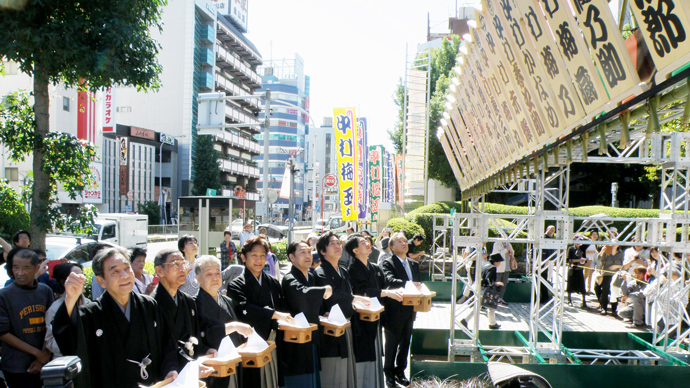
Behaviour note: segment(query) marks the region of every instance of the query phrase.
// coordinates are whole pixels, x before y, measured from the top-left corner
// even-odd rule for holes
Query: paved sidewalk
[[[641,332],[641,330],[627,328],[628,323],[615,319],[611,315],[601,316],[596,309],[591,308],[586,311],[579,308],[579,302],[574,307],[566,306],[563,315],[563,331],[590,331],[613,332]],[[529,331],[529,323],[530,307],[529,303],[510,303],[509,306],[499,306],[496,312],[496,319],[501,326],[500,330],[513,330]],[[424,313],[418,313],[414,327],[420,328],[449,329],[451,320],[450,316],[451,308],[451,303],[432,303],[431,311]],[[480,316],[479,330],[488,330],[488,319],[484,311]],[[599,305],[592,299],[588,299],[588,306],[593,307]],[[547,315],[549,323],[552,315]],[[461,315],[466,316],[467,312]]]

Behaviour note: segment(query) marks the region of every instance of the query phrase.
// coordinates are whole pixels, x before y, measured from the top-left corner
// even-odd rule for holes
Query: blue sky
[[[333,107],[356,107],[358,116],[367,116],[369,124],[369,144],[383,144],[390,151],[394,150],[386,132],[394,126],[397,115],[397,108],[393,100],[396,84],[404,77],[405,65],[405,45],[409,44],[410,53],[415,52],[417,44],[426,42],[428,11],[432,30],[446,29],[448,17],[454,16],[456,3],[460,6],[465,2],[452,0],[375,0],[327,1],[297,0],[293,1],[277,0],[248,0],[248,38],[256,45],[264,59],[293,58],[296,52],[304,59],[305,73],[311,77],[311,114],[319,126],[324,116],[332,116]]]

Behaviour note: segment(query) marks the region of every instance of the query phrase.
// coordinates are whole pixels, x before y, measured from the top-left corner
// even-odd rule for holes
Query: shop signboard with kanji
[[[335,108],[333,123],[335,135],[335,145],[337,165],[337,171],[339,183],[339,193],[341,205],[341,213],[343,221],[353,221],[357,219],[357,198],[355,177],[356,173],[355,142],[354,136],[356,123],[355,108]]]

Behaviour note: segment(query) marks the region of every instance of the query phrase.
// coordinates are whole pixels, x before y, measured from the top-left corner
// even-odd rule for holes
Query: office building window
[[[18,168],[16,167],[6,167],[5,170],[5,178],[12,182],[14,182],[18,181],[19,176],[18,175]]]

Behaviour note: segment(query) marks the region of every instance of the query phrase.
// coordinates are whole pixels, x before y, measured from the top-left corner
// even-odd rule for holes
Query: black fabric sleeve
[[[401,288],[405,286],[405,281],[396,277],[395,273],[395,269],[394,265],[392,261],[398,259],[394,257],[390,261],[385,259],[382,263],[381,268],[385,277],[388,288]]]

